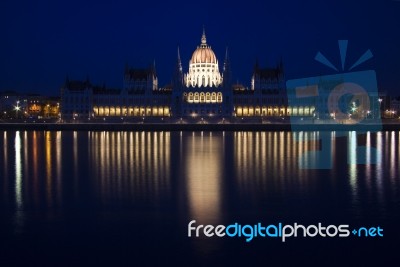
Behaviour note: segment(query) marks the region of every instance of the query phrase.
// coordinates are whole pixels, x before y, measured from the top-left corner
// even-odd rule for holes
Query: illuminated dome
[[[189,63],[189,72],[184,76],[185,82],[187,87],[215,87],[219,86],[222,82],[222,77],[219,71],[218,61],[211,47],[207,45],[206,41],[206,37],[204,29],[201,40],[201,45],[195,50]]]
[[[210,46],[207,46],[206,41],[206,37],[204,32],[201,39],[201,43],[200,47],[197,47],[192,56],[190,63],[217,63],[217,60],[215,55],[213,51]]]

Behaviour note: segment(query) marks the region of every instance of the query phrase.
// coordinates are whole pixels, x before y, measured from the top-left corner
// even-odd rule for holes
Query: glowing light
[[[16,176],[15,185],[15,196],[17,207],[21,208],[23,203],[22,198],[22,172],[21,151],[21,141],[20,132],[18,131],[16,132],[15,141],[15,178]]]
[[[200,140],[195,136],[191,137],[191,142],[187,139],[190,153],[186,160],[186,169],[188,197],[191,216],[197,218],[210,222],[217,222],[220,214],[221,204],[221,173],[222,160],[220,151],[222,151],[222,137],[210,136],[202,135]]]

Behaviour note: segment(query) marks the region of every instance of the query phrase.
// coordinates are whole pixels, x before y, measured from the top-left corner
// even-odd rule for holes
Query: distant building
[[[33,119],[46,119],[50,118],[55,119],[59,119],[61,114],[60,113],[60,97],[52,97],[44,96],[36,94],[25,95],[23,103],[25,103],[23,109],[25,117]]]
[[[50,118],[55,119],[60,117],[60,97],[50,97],[37,94],[20,94],[13,91],[7,91],[0,94],[0,117],[5,120],[14,119],[41,119]]]
[[[233,85],[234,103],[234,116],[241,117],[263,116],[267,117],[288,116],[293,113],[291,108],[287,106],[287,96],[285,88],[285,82],[283,65],[282,61],[274,68],[261,68],[258,63],[255,64],[251,81],[251,87],[246,89],[243,85],[237,84]],[[294,113],[297,114],[297,108]]]
[[[392,97],[390,101],[390,112],[389,116],[392,117],[398,117],[400,113],[400,97]]]
[[[85,81],[70,81],[68,76],[63,87],[61,90],[61,113],[63,118],[73,119],[79,116],[88,118],[93,110],[93,98],[92,100],[93,93],[93,89],[88,79]]]
[[[124,84],[123,89],[114,89],[103,86],[95,86],[90,83],[88,79],[84,82],[78,81],[71,81],[67,79],[62,90],[62,117],[67,120],[76,119],[104,118],[109,117],[149,117],[170,116],[170,102],[171,88],[158,88],[157,78],[154,65],[147,69],[134,69],[126,66],[124,77]]]
[[[21,100],[22,96],[18,93],[14,91],[5,91],[0,93],[0,110],[2,113],[2,117],[7,117],[12,115],[10,114],[15,113],[15,111],[17,106],[19,107],[21,103]]]

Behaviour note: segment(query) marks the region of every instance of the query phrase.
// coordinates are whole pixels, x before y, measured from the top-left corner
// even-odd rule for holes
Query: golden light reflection
[[[32,134],[32,156],[33,164],[32,162],[33,168],[33,176],[34,184],[37,185],[39,184],[37,183],[38,177],[38,141],[37,134],[35,130]]]
[[[390,178],[394,180],[396,168],[396,156],[395,151],[396,153],[396,148],[399,149],[399,148],[396,144],[395,132],[393,130],[390,135],[390,168],[389,166],[390,174]]]
[[[369,190],[371,189],[371,164],[368,164],[372,162],[373,162],[371,156],[371,148],[372,150],[371,143],[371,133],[369,130],[366,134],[366,145],[365,143],[366,149],[366,161],[367,163],[365,167],[366,167],[366,173],[365,171],[367,185]]]
[[[400,132],[397,132],[398,136],[398,139],[397,146],[400,146]],[[398,156],[397,156],[400,161],[400,149],[396,149],[398,150]],[[400,167],[399,165],[398,167]]]
[[[53,195],[52,182],[53,184],[52,177],[52,157],[51,136],[51,132],[47,131],[46,133],[45,131],[45,154],[46,158],[45,158],[46,178],[46,182],[47,202],[48,202],[51,207],[53,203]]]
[[[187,181],[187,191],[191,218],[195,219],[202,223],[216,223],[220,222],[221,206],[221,190],[223,158],[224,153],[223,148],[224,136],[211,136],[201,134],[200,139],[196,136],[188,137],[185,144],[187,157],[184,165],[186,169],[185,174]]]
[[[8,177],[8,148],[7,133],[5,130],[3,133],[3,178]],[[4,189],[7,189],[8,187],[8,179],[4,179]]]
[[[91,153],[90,164],[96,167],[92,178],[95,190],[97,191],[102,203],[106,205],[112,201],[140,200],[157,202],[170,193],[170,152],[169,133],[159,132],[132,132],[128,133],[124,132],[95,132],[89,136],[90,149]]]
[[[276,186],[283,190],[290,188],[287,183],[293,183],[297,187],[299,182],[304,185],[308,183],[309,179],[304,179],[304,171],[300,169],[299,161],[300,156],[307,151],[312,151],[318,149],[318,136],[313,132],[237,132],[233,134],[234,138],[234,165],[238,185],[240,188],[239,193],[243,194],[247,197],[251,192],[258,191],[268,191],[270,186]]]
[[[24,176],[26,177],[30,171],[29,164],[28,165],[29,160],[29,156],[28,152],[29,152],[27,148],[29,146],[28,141],[28,135],[27,131],[24,131],[24,135],[23,140],[24,147],[25,149],[23,150],[24,154]]]
[[[15,135],[15,139],[14,143],[15,149],[15,202],[16,206],[15,219],[15,232],[21,232],[24,225],[24,213],[23,186],[24,186],[22,178],[23,173],[22,172],[23,167],[22,156],[21,136],[18,130]]]
[[[22,191],[22,185],[23,187],[22,180],[22,161],[21,140],[20,133],[21,132],[17,131],[15,137],[15,196],[16,206],[20,209],[21,209],[23,204]]]
[[[59,203],[61,203],[62,199],[62,191],[63,193],[62,186],[62,175],[63,171],[62,160],[62,132],[57,130],[56,135],[56,144],[55,148],[56,150],[55,154],[56,158],[56,165],[55,167],[57,175],[56,174],[57,192],[57,198]]]
[[[347,145],[348,151],[348,168],[350,181],[350,185],[354,195],[357,191],[357,133],[354,131],[348,133],[348,147]]]
[[[382,161],[383,155],[383,139],[382,132],[378,132],[376,135],[376,140],[377,158],[377,162],[379,163],[384,161]],[[376,167],[377,174],[382,172],[383,171],[382,166],[383,165],[378,164],[377,169]]]
[[[380,203],[382,200],[383,194],[382,189],[383,185],[383,181],[382,176],[385,171],[384,168],[384,164],[380,164],[384,162],[382,156],[383,158],[383,149],[384,149],[383,145],[383,141],[382,132],[378,132],[377,135],[377,142],[376,140],[377,148],[376,146],[377,152],[377,163],[375,175],[376,175],[376,178],[377,196]],[[386,139],[385,137],[386,145],[389,141],[387,137],[388,137],[386,131]],[[387,154],[388,150],[386,150]],[[387,156],[384,157],[387,158]]]

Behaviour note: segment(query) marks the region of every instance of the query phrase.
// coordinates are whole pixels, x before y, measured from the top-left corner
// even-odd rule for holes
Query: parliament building
[[[156,70],[154,64],[146,69],[139,69],[125,66],[123,85],[122,89],[116,89],[92,85],[88,79],[84,81],[74,81],[67,78],[61,92],[61,109],[62,119],[66,121],[77,120],[81,121],[90,120],[128,120],[158,121],[162,120],[174,122],[185,121],[212,121],[216,122],[249,119],[270,119],[283,118],[287,116],[312,116],[315,110],[314,106],[288,106],[283,65],[282,61],[272,68],[262,68],[256,62],[249,86],[232,83],[230,60],[227,51],[220,72],[220,63],[211,47],[207,42],[206,35],[203,29],[200,45],[195,49],[189,62],[188,72],[184,73],[178,47],[177,60],[172,83],[164,87],[159,86]]]

